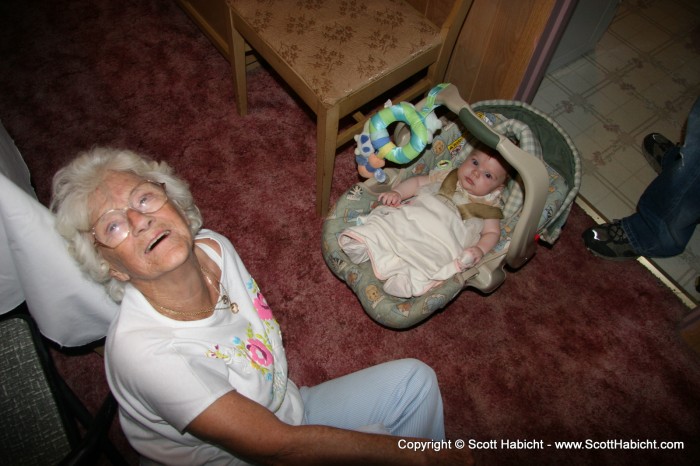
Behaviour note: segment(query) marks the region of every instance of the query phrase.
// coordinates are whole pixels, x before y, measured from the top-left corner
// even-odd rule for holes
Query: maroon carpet
[[[407,356],[421,359],[436,369],[444,395],[447,433],[451,439],[497,441],[496,448],[475,453],[481,464],[696,464],[700,457],[700,359],[679,340],[675,327],[686,311],[677,298],[638,263],[611,263],[593,258],[583,248],[579,234],[594,222],[575,207],[561,238],[553,248],[540,247],[531,263],[509,275],[504,285],[488,297],[466,290],[441,313],[413,330],[398,332],[382,328],[367,317],[350,290],[330,273],[319,252],[321,220],[314,215],[314,116],[264,67],[249,73],[249,117],[236,116],[228,64],[171,0],[90,1],[82,0],[45,2],[8,0],[0,2],[0,118],[27,161],[41,202],[49,202],[51,175],[77,152],[96,144],[126,147],[170,162],[190,183],[208,227],[229,236],[261,286],[282,327],[288,350],[291,377],[300,384],[314,384],[378,362]],[[90,353],[79,356],[57,354],[59,367],[76,390],[92,408],[107,391],[100,357]],[[601,448],[556,450],[554,441],[620,440],[685,441],[684,450]],[[351,147],[338,156],[333,189],[334,200],[357,179]],[[544,450],[504,449],[500,440],[543,440]],[[131,460],[135,460],[116,427],[114,435]]]

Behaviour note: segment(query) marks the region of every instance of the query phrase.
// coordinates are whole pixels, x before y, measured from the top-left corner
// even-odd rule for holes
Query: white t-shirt
[[[222,235],[203,229],[197,238],[211,238],[221,246],[222,258],[206,245],[198,244],[218,265],[222,271],[221,281],[231,300],[238,304],[239,311],[236,315],[227,309],[218,309],[210,317],[195,321],[176,321],[158,313],[138,290],[128,284],[118,317],[112,324],[106,341],[105,362],[109,385],[119,403],[121,425],[132,446],[145,458],[170,465],[224,464],[245,464],[231,454],[182,431],[190,422],[221,396],[233,390],[266,407],[285,423],[298,426],[303,420],[303,405],[298,388],[287,376],[287,363],[280,329],[255,282],[246,269],[231,243]],[[229,422],[245,422],[234,418]]]

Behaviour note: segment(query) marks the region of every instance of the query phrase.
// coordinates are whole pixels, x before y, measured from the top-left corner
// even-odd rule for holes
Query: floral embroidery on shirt
[[[261,319],[266,320],[272,320],[273,318],[272,310],[267,303],[263,295],[258,291],[255,299],[254,300],[254,305]]]
[[[273,361],[273,357],[270,352],[262,342],[256,339],[249,339],[245,346],[249,353],[252,359],[259,365],[267,367],[271,365]]]
[[[260,290],[254,278],[250,277],[246,284],[246,287],[250,293],[254,296],[258,293],[259,293]]]
[[[281,337],[281,333],[277,322],[274,318],[272,311],[265,299],[258,286],[256,281],[251,277],[246,283],[246,287],[251,294],[254,306],[260,318],[265,326],[266,332],[275,332],[280,339]]]
[[[230,340],[232,344],[214,345],[207,352],[207,357],[220,359],[230,365],[245,364],[259,373],[265,381],[272,382],[271,390],[273,398],[283,398],[286,382],[286,372],[275,366],[275,351],[283,356],[284,352],[281,346],[281,332],[278,324],[274,318],[270,307],[266,301],[254,279],[250,277],[246,283],[246,287],[251,297],[254,307],[263,326],[262,328],[255,329],[253,323],[248,322],[245,336],[235,336]]]
[[[231,356],[227,350],[222,350],[218,344],[211,347],[213,348],[207,351],[207,356],[211,358],[221,359],[225,361],[226,361],[230,360]]]
[[[274,379],[270,370],[273,366],[274,362],[274,357],[269,339],[266,334],[264,335],[254,333],[251,325],[249,324],[247,330],[247,339],[245,340],[235,336],[232,341],[236,348],[237,352],[244,354],[249,361],[252,368],[262,373],[265,379],[269,381]]]

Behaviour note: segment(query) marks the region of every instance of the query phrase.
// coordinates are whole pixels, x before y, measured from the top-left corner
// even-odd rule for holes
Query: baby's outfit
[[[376,277],[385,281],[383,287],[385,292],[398,297],[408,298],[421,295],[470,265],[473,259],[465,256],[464,249],[476,244],[479,240],[485,218],[502,218],[502,202],[500,189],[483,196],[473,196],[463,190],[457,179],[457,169],[451,171],[439,170],[430,174],[430,182],[419,189],[417,195],[399,207],[379,206],[358,222],[358,226],[350,227],[341,232],[338,239],[340,246],[354,264],[370,260]]]

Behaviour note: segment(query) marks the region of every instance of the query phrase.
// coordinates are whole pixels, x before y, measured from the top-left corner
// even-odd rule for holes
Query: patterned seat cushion
[[[286,61],[293,70],[318,97],[326,105],[331,106],[343,97],[351,94],[372,81],[421,54],[438,54],[440,43],[439,28],[403,0],[340,0],[336,1],[312,0],[293,2],[282,0],[227,0],[230,7],[249,25],[267,45]]]

